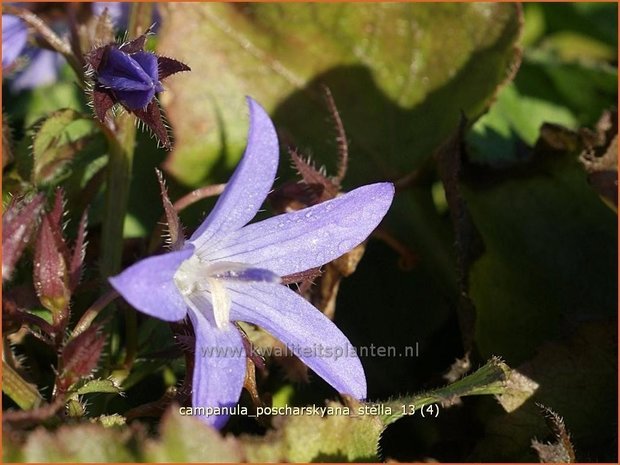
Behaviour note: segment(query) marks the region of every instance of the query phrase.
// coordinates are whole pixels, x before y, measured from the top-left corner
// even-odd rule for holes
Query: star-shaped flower
[[[109,280],[114,288],[135,308],[149,315],[171,322],[190,317],[196,337],[192,400],[194,407],[231,407],[237,404],[243,385],[246,369],[245,351],[241,336],[233,322],[242,321],[258,325],[292,348],[303,362],[338,391],[361,399],[366,397],[366,380],[360,360],[350,349],[351,344],[340,330],[326,317],[298,294],[280,282],[282,277],[318,267],[346,253],[366,239],[383,218],[393,200],[394,188],[391,183],[380,183],[364,186],[329,201],[301,210],[276,216],[253,224],[248,224],[258,211],[274,183],[279,157],[278,140],[273,124],[263,109],[249,98],[250,128],[245,154],[211,213],[186,243],[174,251],[142,260]],[[226,416],[202,418],[219,428],[226,422]],[[326,356],[328,348],[345,352],[342,357]],[[324,353],[316,353],[319,346],[325,348]]]
[[[159,56],[144,50],[148,32],[132,41],[121,45],[113,43],[98,48],[89,53],[86,57],[87,62],[93,70],[94,83],[92,99],[96,117],[103,122],[107,113],[115,104],[119,104],[144,122],[167,149],[171,148],[170,142],[167,131],[162,119],[155,95],[164,90],[161,81],[173,74],[191,70],[187,65],[171,58]]]

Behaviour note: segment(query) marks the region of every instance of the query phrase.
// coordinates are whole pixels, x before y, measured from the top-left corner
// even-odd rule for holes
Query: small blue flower
[[[135,308],[147,314],[166,321],[177,321],[189,316],[196,336],[192,399],[194,407],[232,407],[237,403],[242,389],[246,370],[246,358],[241,336],[233,322],[242,321],[258,325],[289,346],[298,348],[295,352],[303,362],[338,391],[361,399],[366,397],[367,391],[365,375],[359,357],[346,350],[351,345],[346,337],[330,320],[297,293],[281,283],[281,277],[318,267],[339,257],[364,241],[384,217],[393,199],[394,189],[392,183],[380,183],[364,186],[336,198],[305,209],[280,215],[252,224],[247,224],[259,210],[274,182],[279,156],[278,140],[273,124],[263,109],[250,98],[250,129],[245,154],[211,213],[186,243],[174,251],[142,260],[109,280],[113,287]],[[346,349],[342,357],[326,357],[315,350],[317,346]],[[202,417],[208,423],[220,428],[227,421],[227,416]]]
[[[134,53],[126,53],[119,49],[110,47],[104,56],[97,70],[97,83],[112,92],[116,97],[119,103],[129,110],[136,110],[145,108],[153,100],[155,93],[163,91],[159,76],[157,58],[153,53],[142,51]]]
[[[165,147],[170,149],[171,145],[167,131],[162,119],[155,95],[164,90],[161,81],[173,74],[191,70],[188,66],[174,59],[158,56],[153,53],[143,50],[149,30],[147,33],[130,42],[119,45],[114,43],[95,49],[86,56],[86,60],[93,71],[94,84],[92,97],[95,114],[100,121],[104,121],[107,113],[114,105],[119,104],[147,124]]]

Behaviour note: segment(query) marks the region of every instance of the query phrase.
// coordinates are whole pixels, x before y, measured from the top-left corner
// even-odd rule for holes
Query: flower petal
[[[156,56],[152,53],[148,52],[136,52],[131,55],[131,58],[135,60],[149,76],[155,84],[158,80],[158,60]]]
[[[12,64],[22,52],[26,44],[28,32],[26,24],[21,19],[14,15],[6,15],[2,14],[2,67],[6,68]]]
[[[114,93],[120,103],[128,109],[133,111],[134,110],[145,109],[150,102],[152,101],[155,94],[155,88],[151,88],[145,91],[138,90],[130,91],[115,91]]]
[[[393,199],[394,189],[392,183],[378,183],[361,187],[337,198],[302,210],[273,217],[229,233],[221,241],[200,254],[201,258],[214,262],[223,260],[244,263],[253,267],[268,269],[281,276],[292,274],[322,265],[346,253],[366,239],[379,223],[386,213]]]
[[[23,55],[29,57],[29,64],[16,74],[10,85],[11,91],[16,92],[42,86],[48,85],[56,82],[59,72],[65,62],[63,56],[56,52],[38,48],[27,48]]]
[[[362,365],[352,345],[343,333],[323,314],[295,292],[285,286],[268,283],[248,283],[227,282],[232,301],[231,321],[244,321],[255,324],[265,329],[280,340],[310,368],[338,391],[362,399],[366,397],[366,381]]]
[[[228,407],[233,408],[238,402],[244,382],[246,370],[246,355],[242,340],[237,328],[232,324],[223,329],[218,329],[203,316],[197,312],[189,311],[196,337],[195,359],[193,376],[192,407]],[[199,416],[200,419],[217,428],[222,428],[228,419],[228,415]]]
[[[247,98],[250,109],[250,126],[247,145],[244,155],[211,213],[189,239],[195,243],[197,250],[217,233],[222,234],[237,230],[249,222],[257,213],[273,184],[278,164],[279,154],[277,135],[273,124],[264,109],[252,99]]]
[[[153,88],[151,78],[133,58],[127,54],[115,48],[110,47],[106,56],[103,59],[98,70],[97,80],[102,85],[116,91],[122,90],[131,91],[145,91]]]
[[[131,266],[115,277],[109,278],[109,282],[123,297],[129,303],[139,311],[166,321],[177,321],[183,319],[187,312],[187,306],[173,279],[174,275],[181,264],[193,254],[193,247],[189,246],[182,250],[151,257],[142,260]]]

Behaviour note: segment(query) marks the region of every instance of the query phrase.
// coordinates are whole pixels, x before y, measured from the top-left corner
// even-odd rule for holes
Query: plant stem
[[[102,249],[101,272],[104,278],[112,275],[120,271],[123,243],[123,227],[128,203],[136,130],[132,115],[124,113],[116,118],[114,130],[107,134],[110,149],[107,170],[107,181],[102,231]]]
[[[36,387],[32,384],[27,382],[7,363],[3,359],[3,374],[2,391],[10,398],[21,408],[24,410],[30,410],[39,406],[43,401]]]
[[[71,339],[75,337],[87,329],[91,325],[94,320],[104,308],[119,296],[117,292],[112,290],[102,296],[86,310],[76,325],[71,335]]]

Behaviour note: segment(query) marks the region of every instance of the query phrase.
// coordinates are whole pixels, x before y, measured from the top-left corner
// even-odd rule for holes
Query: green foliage
[[[217,431],[194,418],[180,414],[178,406],[172,405],[162,419],[159,439],[141,442],[139,436],[132,441],[128,431],[122,431],[112,426],[125,424],[122,418],[100,418],[101,426],[94,423],[63,427],[52,433],[40,429],[29,435],[21,450],[17,447],[10,448],[7,454],[22,456],[25,461],[90,461],[133,461],[138,459],[153,462],[264,462],[378,461],[379,438],[386,426],[407,414],[414,414],[429,405],[451,403],[460,397],[478,395],[502,394],[509,371],[508,367],[496,358],[474,373],[446,387],[421,394],[392,400],[386,403],[366,404],[350,399],[346,405],[330,401],[325,408],[332,408],[335,414],[323,416],[319,414],[274,417],[274,429],[264,436],[243,436],[237,439],[230,436],[223,436]],[[106,392],[101,380],[95,380],[78,389],[76,393]],[[85,454],[88,435],[96,435],[98,443],[89,459]]]
[[[61,426],[56,432],[49,432],[43,428],[39,428],[29,435],[28,439],[22,450],[22,461],[27,462],[130,462],[134,459],[126,447],[130,437],[129,431],[122,432],[117,429],[106,428],[93,424],[86,424],[78,426]]]
[[[234,438],[225,438],[217,431],[194,418],[180,415],[177,408],[172,408],[162,420],[161,440],[157,441],[149,441],[145,446],[145,460],[152,462],[238,462],[242,461],[243,456],[239,447]]]
[[[487,108],[499,85],[510,76],[518,62],[515,39],[519,31],[519,8],[513,4],[453,4],[431,5],[392,4],[363,5],[261,4],[238,6],[230,4],[196,4],[183,8],[167,7],[159,49],[191,61],[193,72],[170,84],[176,97],[167,106],[171,118],[176,121],[177,148],[167,167],[182,182],[195,185],[236,163],[245,143],[246,127],[242,95],[250,94],[272,112],[281,134],[288,134],[286,143],[314,153],[321,162],[333,167],[335,148],[329,141],[330,126],[325,124],[327,113],[322,102],[321,84],[329,86],[336,99],[351,142],[351,153],[359,162],[351,165],[348,182],[358,184],[369,180],[406,174],[424,161],[451,131],[462,111],[473,118]],[[196,23],[196,28],[188,30],[183,41],[177,40],[175,32],[189,21]],[[205,54],[195,55],[194,50],[206,50]]]

